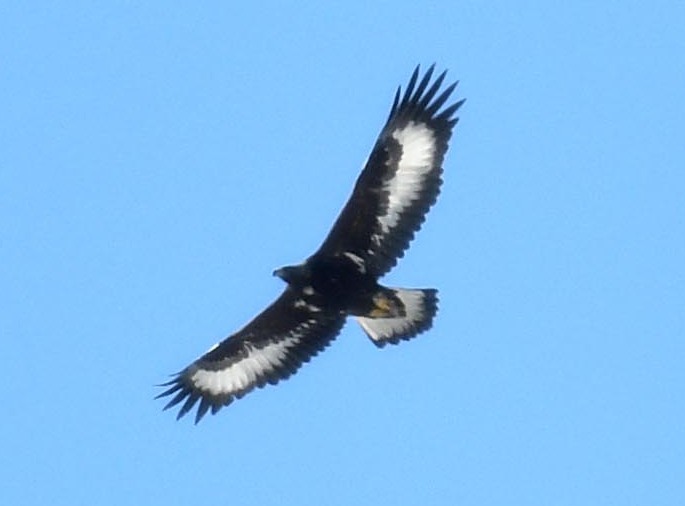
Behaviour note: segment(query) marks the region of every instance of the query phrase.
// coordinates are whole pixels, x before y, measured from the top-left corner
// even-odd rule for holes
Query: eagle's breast
[[[347,305],[349,299],[352,295],[366,292],[376,286],[376,279],[368,273],[363,259],[355,254],[348,252],[339,255],[315,257],[310,260],[311,278],[311,285],[316,292],[328,300],[339,302],[343,307]]]

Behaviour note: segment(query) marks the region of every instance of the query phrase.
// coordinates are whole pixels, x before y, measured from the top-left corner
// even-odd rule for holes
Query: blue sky
[[[4,3],[0,9],[0,345],[5,370],[4,412],[0,420],[0,504],[246,504],[673,505],[685,503],[685,203],[685,94],[685,8],[680,2],[578,2],[564,6],[541,2],[378,2],[350,1],[335,7],[319,2],[249,4],[141,2]],[[274,268],[302,260],[318,246],[343,204],[387,114],[396,85],[405,84],[415,64],[435,62],[461,83],[457,95],[468,98],[446,160],[444,192],[407,256],[385,280],[389,285],[439,287],[442,307],[432,330],[411,342],[378,351],[351,321],[333,345],[284,384],[255,392],[197,426],[161,410],[154,386],[242,325],[279,294],[283,283],[270,275]]]

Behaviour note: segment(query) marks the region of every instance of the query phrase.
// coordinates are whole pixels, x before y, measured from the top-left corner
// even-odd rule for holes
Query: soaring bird
[[[446,71],[433,80],[434,64],[420,78],[420,67],[416,67],[404,91],[398,87],[388,118],[354,187],[352,194],[320,248],[302,263],[278,269],[273,273],[287,283],[285,290],[275,301],[243,328],[216,345],[162,386],[169,387],[156,397],[172,396],[164,410],[182,403],[176,419],[185,415],[199,402],[195,418],[197,424],[210,409],[212,414],[254,389],[286,379],[334,340],[349,316],[354,316],[373,343],[379,347],[409,339],[430,328],[437,310],[437,290],[384,287],[379,281],[401,258],[438,196],[442,182],[443,162],[453,129],[458,120],[455,114],[465,100],[461,100],[445,106],[458,82],[442,88]]]

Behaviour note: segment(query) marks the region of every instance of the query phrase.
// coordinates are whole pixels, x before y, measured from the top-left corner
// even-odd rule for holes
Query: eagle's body
[[[432,66],[419,82],[417,66],[403,95],[398,90],[388,119],[357,182],[350,198],[321,247],[301,265],[282,267],[273,273],[289,284],[282,295],[244,328],[218,344],[166,384],[169,388],[158,397],[175,394],[164,409],[185,401],[177,417],[183,416],[199,401],[196,424],[211,407],[212,413],[255,388],[287,378],[334,339],[340,331],[348,316],[355,316],[371,340],[379,346],[412,338],[430,327],[437,310],[437,291],[433,289],[407,289],[389,288],[379,284],[379,279],[392,268],[403,254],[437,197],[441,185],[442,163],[457,118],[453,116],[464,100],[441,109],[455,87],[456,82],[437,95],[445,76],[444,72],[431,84]]]
[[[356,316],[366,316],[375,312],[378,316],[404,316],[404,309],[392,292],[378,284],[377,277],[367,271],[362,259],[350,253],[339,255],[315,255],[299,266],[291,266],[276,270],[276,274],[299,292],[302,303],[318,309]],[[384,309],[378,306],[384,301],[391,307]]]

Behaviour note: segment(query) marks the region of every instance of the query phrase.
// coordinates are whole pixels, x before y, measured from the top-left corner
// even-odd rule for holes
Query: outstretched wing
[[[352,252],[365,260],[368,270],[380,277],[396,265],[424,220],[426,214],[437,198],[441,184],[442,164],[454,126],[459,119],[453,116],[464,100],[454,103],[441,110],[456,86],[456,81],[438,94],[447,72],[442,73],[431,83],[434,67],[430,67],[417,85],[420,70],[417,66],[403,95],[398,88],[389,117],[354,188],[353,193],[318,252],[330,255]]]
[[[296,372],[300,366],[327,346],[337,335],[345,322],[344,315],[329,312],[305,302],[287,287],[283,294],[244,328],[216,345],[209,351],[162,386],[170,387],[156,397],[173,396],[164,409],[168,409],[184,401],[176,419],[185,415],[199,401],[195,424],[210,410],[215,414],[223,407],[257,387],[262,387],[268,383],[275,384]]]

